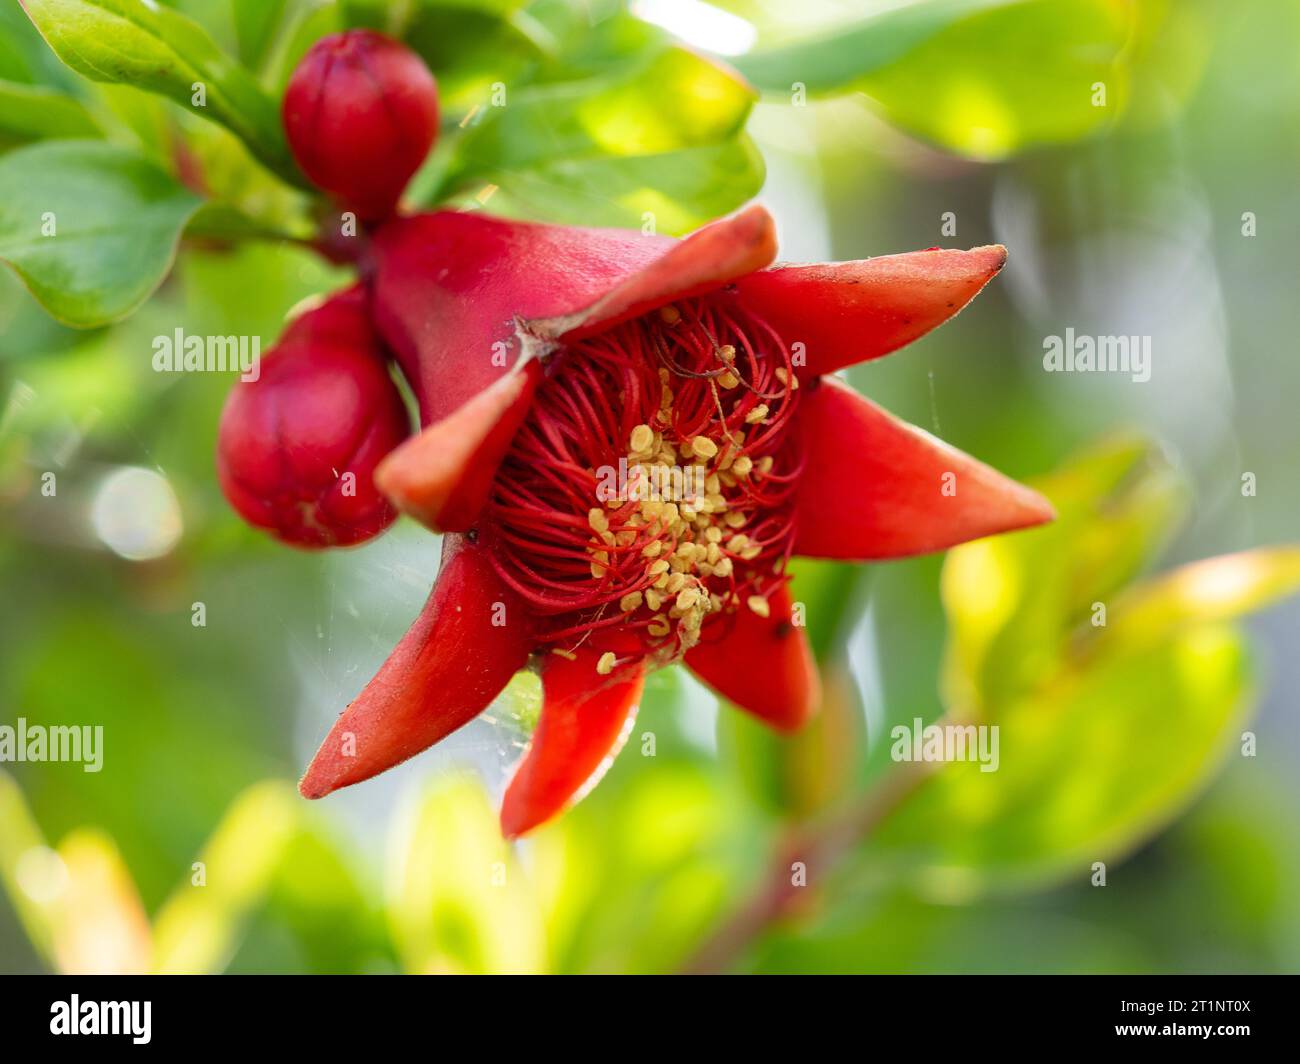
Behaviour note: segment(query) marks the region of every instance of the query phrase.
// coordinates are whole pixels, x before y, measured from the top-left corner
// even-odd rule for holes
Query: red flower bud
[[[439,122],[435,80],[419,56],[397,41],[371,30],[353,30],[322,38],[306,53],[291,77],[283,99],[282,116],[290,147],[303,172],[318,186],[364,220],[376,221],[390,215],[410,178],[421,165],[434,142]]]
[[[373,485],[373,469],[408,433],[408,416],[401,397],[385,366],[384,350],[371,325],[364,290],[358,287],[340,294],[298,318],[262,361],[258,380],[237,382],[226,402],[219,429],[217,467],[220,484],[229,502],[248,522],[293,545],[309,548],[355,545],[376,535],[394,521],[395,510]]]

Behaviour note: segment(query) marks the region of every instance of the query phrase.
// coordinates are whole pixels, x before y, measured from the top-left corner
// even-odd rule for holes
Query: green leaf
[[[491,197],[489,208],[496,214],[564,223],[639,228],[651,214],[658,232],[682,235],[728,212],[755,195],[762,186],[765,172],[761,155],[746,135],[719,144],[656,155],[581,159],[555,158],[495,176],[506,184]]]
[[[496,816],[480,783],[473,777],[449,775],[426,788],[395,823],[391,840],[388,916],[393,940],[408,972],[527,973],[541,971],[545,962],[545,943],[540,914],[500,832]]]
[[[172,264],[180,232],[201,201],[156,166],[125,149],[98,142],[50,141],[23,148],[0,159],[0,257],[11,265],[38,301],[59,320],[78,327],[92,327],[125,317],[154,291]],[[47,224],[54,226],[51,235],[44,235]]]
[[[404,41],[420,55],[436,76],[440,95],[440,105],[448,116],[456,115],[488,100],[494,85],[499,83],[517,91],[538,61],[554,44],[542,29],[522,14],[471,9],[453,4],[433,4],[426,1],[417,7],[415,16],[404,34]]]
[[[251,69],[257,69],[266,55],[272,40],[283,19],[287,5],[287,0],[231,0],[232,13],[240,60]]]
[[[843,89],[851,83],[902,58],[961,19],[986,10],[1020,3],[1024,0],[922,0],[916,3],[872,13],[857,21],[811,38],[772,49],[762,49],[736,60],[736,65],[754,85],[765,91],[789,93],[795,84],[802,84],[812,93],[823,93]]]
[[[267,61],[267,81],[281,96],[293,71],[304,55],[319,38],[331,33],[339,32],[346,28],[340,8],[333,4],[301,7],[291,15],[286,28],[280,35]]]
[[[875,101],[890,122],[955,152],[983,159],[999,159],[1028,145],[1069,141],[1090,134],[1113,120],[1123,102],[1125,74],[1118,61],[1131,35],[1133,16],[1130,6],[1113,0],[930,0],[881,13],[809,40],[741,59],[739,68],[764,90],[789,94],[797,82],[813,93],[859,90]],[[1105,86],[1105,103],[1098,104],[1093,97],[1097,83]]]
[[[1113,652],[1114,647],[1124,647],[1127,651],[1157,643],[1189,627],[1214,622],[1231,620],[1300,591],[1300,546],[1283,546],[1251,550],[1207,559],[1187,564],[1133,589],[1116,601],[1108,616],[1107,626],[1096,633],[1089,655]]]
[[[63,93],[44,87],[0,80],[0,146],[42,139],[75,138],[93,138],[100,134],[99,127],[79,101]]]
[[[753,92],[730,71],[676,46],[661,51],[628,71],[572,83],[539,86],[513,94],[504,107],[489,107],[458,144],[445,186],[499,185],[501,209],[507,213],[527,213],[563,221],[641,225],[646,211],[653,214],[658,231],[682,232],[737,206],[762,186],[761,157],[741,131],[753,101]]]
[[[1183,513],[1187,494],[1182,479],[1151,444],[1139,439],[1118,438],[1080,456],[1037,484],[1057,508],[1057,520],[1034,530],[965,544],[949,552],[943,569],[942,596],[950,627],[945,670],[945,695],[949,706],[976,717],[1028,690],[1059,667],[1073,632],[1092,618],[1094,602],[1105,603],[1147,565],[1168,538]]]
[[[71,68],[93,81],[126,84],[168,97],[186,109],[224,125],[242,139],[257,158],[286,180],[299,184],[303,180],[289,154],[275,104],[244,68],[224,54],[202,27],[175,11],[139,0],[24,0],[26,11],[56,54]],[[196,86],[201,86],[205,97],[203,106],[195,106]]]
[[[1050,692],[1005,708],[999,716],[998,768],[984,773],[976,761],[952,762],[919,789],[883,827],[867,851],[867,859],[913,881],[929,897],[956,903],[988,889],[1034,886],[1066,878],[1085,884],[1093,862],[1119,859],[1173,819],[1207,781],[1239,733],[1248,705],[1248,660],[1242,639],[1229,627],[1204,624],[1148,649],[1109,655],[1082,671],[1064,675]]]

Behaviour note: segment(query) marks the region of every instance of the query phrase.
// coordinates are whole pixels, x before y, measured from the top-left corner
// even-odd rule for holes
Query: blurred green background
[[[0,284],[0,721],[104,726],[104,770],[61,764],[0,766],[0,971],[671,971],[701,967],[774,972],[1295,971],[1300,968],[1300,655],[1300,553],[1295,462],[1300,453],[1296,176],[1300,171],[1300,4],[1293,2],[776,3],[598,3],[176,1],[274,94],[310,40],[349,22],[400,29],[441,78],[448,133],[415,192],[428,201],[497,186],[485,208],[536,217],[687,229],[757,194],[778,218],[784,260],[850,259],[933,246],[1008,245],[1009,267],[960,318],[893,357],[849,372],[849,381],[890,410],[1051,495],[1062,515],[1057,525],[924,559],[867,567],[801,563],[797,586],[826,675],[822,718],[795,739],[774,739],[674,668],[651,677],[632,740],[600,786],[566,817],[510,848],[497,835],[494,800],[526,740],[537,691],[522,679],[470,727],[396,771],[310,806],[292,788],[317,743],[413,619],[437,569],[438,542],[408,520],[360,550],[313,555],[286,550],[243,526],[219,495],[211,455],[228,376],[153,373],[151,338],[168,333],[277,335],[292,305],[347,278],[293,240],[214,239],[193,225],[163,286],[126,321],[81,331],[55,323],[7,270]],[[211,199],[285,235],[305,233],[311,205],[257,166],[232,135],[131,87],[92,85],[63,67],[9,0],[0,17],[0,150],[30,151],[32,98],[75,100],[104,134],[176,171],[179,142],[205,167]],[[953,765],[926,780],[889,760],[891,725],[944,714],[1001,726],[1000,771]],[[1043,338],[1065,330],[1152,337],[1152,379],[1043,372]],[[715,77],[668,47],[674,33],[735,63],[762,95]],[[613,143],[605,115],[655,125],[654,152]],[[478,126],[467,119],[499,79],[518,101]],[[591,142],[550,141],[560,115]]]

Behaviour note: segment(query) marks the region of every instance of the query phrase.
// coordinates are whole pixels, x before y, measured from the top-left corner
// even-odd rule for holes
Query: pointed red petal
[[[763,206],[754,205],[696,231],[671,247],[666,253],[619,284],[592,305],[573,314],[530,323],[540,334],[579,340],[675,300],[707,292],[769,265],[776,254],[775,222]]]
[[[738,286],[745,300],[789,343],[803,342],[807,367],[799,375],[813,377],[887,354],[925,334],[960,311],[1005,264],[1006,249],[997,245],[964,251],[936,249],[841,263],[777,266],[741,280]]]
[[[446,210],[393,220],[376,232],[371,251],[371,285],[375,318],[420,401],[422,422],[428,424],[446,417],[509,370],[521,354],[516,319],[547,318],[579,312],[678,245],[676,240],[624,230],[569,227],[510,221],[481,214]]]
[[[419,399],[424,424],[444,418],[505,373],[521,354],[516,323],[532,322],[539,335],[557,336],[578,327],[604,328],[669,301],[713,289],[770,264],[775,253],[775,225],[764,207],[754,206],[697,231],[681,241],[616,229],[595,229],[509,221],[480,214],[443,211],[394,220],[375,234],[371,266],[374,315],[385,338],[395,352]]]
[[[426,607],[373,679],[337,720],[300,783],[299,790],[307,798],[319,798],[339,788],[363,781],[417,754],[477,716],[526,662],[531,646],[527,612],[511,593],[500,585],[483,546],[454,535],[445,539],[442,567]]]
[[[821,697],[819,674],[803,627],[792,624],[792,601],[788,585],[784,585],[768,597],[771,616],[763,618],[743,606],[735,616],[733,628],[727,629],[733,620],[724,617],[704,629],[701,642],[685,654],[685,662],[696,675],[724,697],[778,730],[795,730],[815,712]],[[711,628],[727,633],[711,643]]]
[[[533,361],[502,377],[444,419],[436,422],[395,449],[375,470],[375,483],[399,508],[435,531],[465,531],[473,524],[489,494],[493,478],[513,436],[526,415],[541,372],[538,362]]]
[[[836,380],[827,377],[804,397],[799,414],[805,450],[796,509],[798,528],[794,553],[811,556],[863,560],[892,558],[942,550],[966,541],[1042,523],[1055,517],[1053,509],[1044,497],[927,433],[896,418]]]
[[[501,811],[501,827],[506,837],[516,837],[534,828],[582,797],[598,780],[612,762],[632,726],[643,685],[644,662],[635,658],[602,677],[595,669],[601,652],[581,647],[572,661],[554,654],[546,658],[543,674],[543,709],[532,740],[506,790]]]

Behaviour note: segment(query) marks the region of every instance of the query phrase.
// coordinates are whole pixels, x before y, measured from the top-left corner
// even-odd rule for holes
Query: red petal
[[[677,241],[627,230],[566,227],[509,221],[477,213],[442,211],[393,220],[377,231],[372,248],[372,285],[374,312],[381,332],[395,352],[420,401],[423,424],[446,417],[508,371],[521,354],[516,319],[547,318],[579,312],[676,246]]]
[[[581,325],[588,331],[606,327],[674,299],[715,288],[768,264],[776,251],[773,220],[762,207],[752,207],[678,241],[624,230],[553,226],[509,221],[480,214],[444,211],[393,220],[376,233],[369,263],[375,320],[419,399],[422,425],[430,425],[447,418],[511,371],[519,361],[545,352],[552,340]],[[475,477],[458,489],[460,464],[454,461],[409,493],[416,516],[445,528],[466,528],[483,496],[481,481],[493,471],[486,453],[509,442],[505,426],[473,463]],[[465,414],[466,420],[481,428],[486,419],[482,409]],[[454,520],[440,513],[454,493]]]
[[[787,584],[768,596],[770,616],[764,619],[745,607],[736,611],[733,628],[731,618],[722,618],[703,630],[701,643],[686,653],[685,662],[697,676],[727,699],[775,728],[788,731],[798,728],[815,712],[821,697],[819,674],[804,629],[792,623],[792,600]],[[715,642],[709,640],[713,628],[727,633]]]
[[[542,713],[532,739],[507,788],[501,810],[502,831],[508,837],[517,837],[546,821],[583,796],[597,782],[616,755],[631,728],[643,686],[644,662],[638,658],[615,668],[607,677],[595,671],[601,652],[583,647],[575,652],[574,661],[554,654],[547,657],[542,675],[544,698]]]
[[[1055,517],[1049,502],[1035,492],[921,430],[896,418],[838,381],[827,378],[804,397],[799,413],[805,451],[796,510],[798,531],[793,552],[809,556],[865,560],[891,558],[938,551],[972,539],[1039,524]]]
[[[375,482],[396,506],[436,531],[464,531],[472,525],[491,489],[492,480],[516,430],[526,415],[541,372],[535,360],[496,381],[443,420],[437,421],[395,449],[376,469]]]
[[[432,593],[419,617],[369,684],[337,720],[300,783],[299,790],[307,798],[319,798],[339,788],[363,781],[417,754],[477,716],[526,662],[531,646],[529,616],[512,593],[500,585],[483,546],[459,536],[448,536],[444,542],[443,563]]]
[[[815,377],[852,364],[880,357],[922,336],[960,311],[1006,263],[1006,248],[996,245],[964,251],[936,249],[841,263],[806,265],[780,265],[745,278],[737,285],[750,306],[789,343],[803,343],[806,369],[799,375]]]
[[[704,227],[673,246],[667,253],[628,278],[589,307],[574,314],[531,323],[540,334],[577,339],[599,332],[677,299],[698,295],[750,274],[770,264],[776,252],[775,223],[765,208],[756,205]]]

